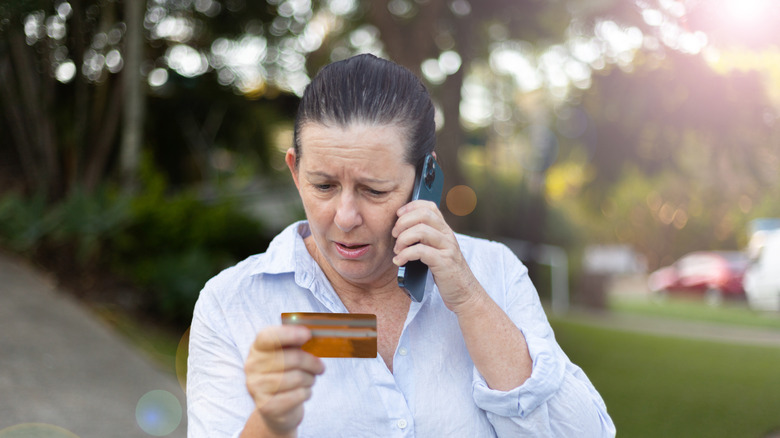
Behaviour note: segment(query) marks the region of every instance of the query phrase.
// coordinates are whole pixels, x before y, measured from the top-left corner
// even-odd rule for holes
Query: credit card
[[[376,314],[332,313],[294,312],[294,313],[281,313],[282,325],[304,325],[312,331],[312,338],[303,345],[301,349],[319,357],[336,357],[373,358],[377,357],[377,331]]]

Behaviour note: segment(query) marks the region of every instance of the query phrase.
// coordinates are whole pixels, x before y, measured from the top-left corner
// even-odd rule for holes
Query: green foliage
[[[16,193],[10,193],[0,199],[0,243],[12,250],[27,254],[35,250],[41,241],[53,228],[54,221],[47,210],[48,206],[45,195],[39,194],[26,198]]]
[[[269,241],[260,223],[244,214],[237,206],[231,203],[207,204],[192,194],[184,193],[173,196],[164,195],[158,186],[133,200],[132,209],[133,221],[112,239],[112,245],[115,251],[112,258],[116,268],[130,276],[151,293],[149,300],[152,310],[175,322],[182,323],[189,321],[194,303],[203,284],[222,269],[253,253],[263,251]]]
[[[130,201],[127,196],[121,195],[117,189],[102,187],[93,193],[88,193],[84,190],[79,188],[75,189],[61,202],[49,210],[49,216],[56,218],[56,222],[49,235],[53,244],[68,246],[73,246],[77,263],[82,266],[92,262],[104,251],[110,249],[106,247],[105,242],[108,237],[118,232],[131,220],[129,205]]]
[[[638,56],[631,74],[612,69],[593,76],[594,85],[581,96],[580,104],[559,112],[556,124],[561,142],[561,159],[572,155],[573,150],[587,151],[586,159],[567,159],[574,164],[586,162],[588,178],[557,192],[556,205],[566,210],[587,243],[626,243],[646,256],[650,269],[668,264],[687,252],[696,250],[739,249],[747,244],[746,225],[754,217],[778,215],[777,202],[777,141],[771,127],[762,115],[771,107],[759,75],[743,73],[718,74],[699,57],[668,54],[662,63],[654,62],[651,55]],[[574,168],[557,164],[553,187],[560,189]]]
[[[128,267],[135,281],[144,287],[149,294],[147,298],[148,308],[152,314],[157,314],[167,321],[184,326],[189,323],[192,316],[192,311],[199,292],[207,280],[219,271],[220,267],[214,256],[203,249],[195,248],[188,248],[176,251],[169,251],[162,253],[152,253],[145,257],[141,257],[130,262]]]
[[[180,192],[174,195],[167,194],[167,184],[163,176],[146,164],[142,169],[143,191],[131,201],[131,220],[117,233],[111,236],[110,245],[113,251],[111,261],[113,269],[131,278],[148,292],[147,299],[151,311],[172,322],[183,324],[188,323],[199,292],[205,282],[219,271],[252,254],[264,250],[269,240],[261,223],[243,212],[237,204],[230,202],[207,203],[191,192]]]
[[[581,215],[589,218],[585,221],[592,230],[590,236],[598,236],[602,241],[626,243],[631,245],[646,256],[651,269],[670,264],[685,253],[695,250],[736,250],[746,245],[746,231],[752,215],[747,214],[746,196],[739,193],[727,193],[725,189],[716,187],[707,178],[692,178],[671,170],[648,176],[629,166],[624,172],[622,178],[608,190],[599,191],[600,203],[595,205],[586,204],[596,196],[585,196],[580,202]]]
[[[263,251],[269,240],[263,225],[243,212],[239,205],[229,202],[207,203],[191,192],[168,194],[165,179],[149,167],[143,174],[144,190],[132,197],[106,186],[93,193],[74,189],[62,201],[49,206],[44,196],[23,197],[12,193],[0,198],[0,245],[21,253],[46,259],[67,260],[68,268],[86,272],[107,272],[113,276],[128,279],[138,287],[146,309],[151,315],[168,322],[185,325],[189,322],[194,303],[203,284],[222,269],[251,254]]]

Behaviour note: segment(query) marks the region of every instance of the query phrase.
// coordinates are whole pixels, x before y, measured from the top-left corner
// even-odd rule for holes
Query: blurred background
[[[367,51],[403,64],[424,79],[437,105],[438,153],[446,178],[442,208],[454,230],[506,242],[528,266],[562,345],[599,388],[622,436],[768,436],[780,427],[780,341],[780,291],[780,209],[780,4],[770,0],[322,0],[4,0],[0,12],[0,247],[55,275],[57,283],[171,369],[180,337],[188,327],[197,293],[208,278],[245,257],[264,250],[271,237],[304,214],[283,158],[292,140],[292,124],[298,100],[311,77],[325,64]],[[722,340],[736,330],[745,330],[742,341]]]

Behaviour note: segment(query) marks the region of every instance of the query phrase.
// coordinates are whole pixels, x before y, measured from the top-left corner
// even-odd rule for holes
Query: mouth
[[[366,254],[369,248],[369,244],[355,244],[351,243],[335,242],[335,246],[338,253],[343,257],[349,259],[356,259]]]

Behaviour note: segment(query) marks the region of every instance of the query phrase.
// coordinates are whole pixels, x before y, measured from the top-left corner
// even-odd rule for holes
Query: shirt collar
[[[316,299],[322,303],[332,312],[346,313],[347,311],[320,268],[308,252],[304,239],[311,234],[308,222],[304,220],[291,224],[273,239],[268,248],[255,265],[252,275],[270,275],[293,274],[295,283],[299,286],[310,291]]]
[[[272,240],[262,258],[262,263],[257,263],[251,275],[272,274],[280,274],[296,272],[296,265],[301,262],[306,266],[305,260],[315,263],[309,255],[304,242],[304,238],[310,235],[310,231],[308,222],[304,220],[293,223],[287,227]]]

